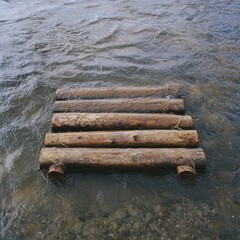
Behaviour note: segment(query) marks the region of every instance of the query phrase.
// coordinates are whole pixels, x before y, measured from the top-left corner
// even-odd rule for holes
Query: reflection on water
[[[31,1],[1,0],[0,5],[0,145],[0,239],[7,239],[240,239],[240,157],[239,153],[240,133],[240,87],[239,77],[240,57],[239,40],[240,4],[238,0],[210,1],[157,1],[99,0],[94,2],[73,0]],[[194,184],[179,184],[175,173],[166,174],[120,173],[90,173],[69,174],[65,183],[55,184],[47,180],[42,172],[38,171],[38,153],[43,144],[44,135],[49,129],[49,122],[52,114],[54,91],[59,87],[76,85],[82,87],[123,85],[128,86],[160,85],[173,82],[184,84],[187,112],[194,116],[195,125],[200,135],[201,145],[207,154],[208,166],[206,172],[199,174]]]

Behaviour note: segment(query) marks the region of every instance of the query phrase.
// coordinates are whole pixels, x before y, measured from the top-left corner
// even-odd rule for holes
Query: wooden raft
[[[193,130],[193,122],[192,117],[184,114],[184,102],[182,98],[181,86],[176,84],[159,87],[136,87],[94,88],[62,89],[57,90],[56,95],[56,101],[54,105],[54,113],[51,122],[52,128],[52,132],[46,134],[45,141],[45,147],[41,149],[39,160],[39,164],[42,169],[50,167],[57,164],[61,164],[68,169],[99,168],[160,168],[176,168],[180,166],[189,166],[194,169],[205,168],[206,164],[205,154],[202,149],[198,147],[198,134],[196,130]]]

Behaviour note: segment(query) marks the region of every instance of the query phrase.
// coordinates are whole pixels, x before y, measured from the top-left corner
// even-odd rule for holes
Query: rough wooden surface
[[[134,168],[175,168],[181,165],[193,165],[197,168],[204,168],[206,164],[205,154],[201,148],[188,149],[186,148],[138,148],[133,149],[113,148],[112,149],[106,148],[43,148],[41,151],[39,160],[40,168],[47,168],[54,164],[60,163],[64,164],[68,168],[73,168],[96,167],[94,168],[102,167],[107,168],[111,167]]]
[[[193,125],[192,116],[183,116],[172,114],[144,114],[122,113],[54,113],[52,119],[52,130],[55,131],[66,130],[64,131],[89,130],[105,130],[144,129],[176,129],[180,128],[185,129],[192,129]]]
[[[103,99],[91,100],[78,100],[60,101],[56,101],[54,107],[54,112],[96,112],[94,113],[101,112],[122,112],[145,113],[166,113],[170,112],[177,113],[184,113],[184,104],[183,99],[151,98],[140,98],[130,99],[126,99],[107,99],[101,100]]]
[[[173,96],[177,97],[181,95],[181,92],[182,86],[178,84],[167,84],[165,85],[160,87],[156,86],[152,87],[119,87],[97,88],[87,88],[65,89],[61,89],[57,90],[56,95],[56,100],[60,100],[83,99],[97,99],[114,98],[147,97],[160,97]]]
[[[50,133],[46,134],[45,141],[45,146],[48,147],[196,147],[198,144],[198,135],[196,130],[188,130],[184,131],[178,130],[135,130],[131,131],[106,131],[84,132],[57,133]]]

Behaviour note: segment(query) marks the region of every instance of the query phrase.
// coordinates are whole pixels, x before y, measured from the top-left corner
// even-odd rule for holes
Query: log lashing
[[[69,169],[98,168],[129,168],[127,169],[136,168],[175,168],[182,165],[188,165],[197,169],[200,168],[205,168],[206,164],[205,154],[201,148],[194,148],[190,149],[184,148],[43,148],[40,153],[39,163],[42,170],[56,164],[61,163]]]
[[[57,101],[56,101],[54,105],[54,112],[95,112],[93,113],[102,112],[119,112],[119,113],[123,112],[144,113],[168,113],[170,112],[179,114],[184,112],[184,103],[183,99],[178,99],[156,98],[133,98],[135,99],[127,98],[122,99],[113,99],[81,100]]]
[[[148,97],[166,97],[170,96],[175,97],[180,97],[182,93],[182,86],[179,84],[167,84],[160,87],[156,86],[148,87],[112,87],[90,88],[83,88],[61,89],[57,90],[56,95],[56,100],[64,100],[85,99],[95,99],[118,98],[125,98]]]
[[[54,113],[51,121],[52,127],[53,132],[66,131],[76,131],[83,130],[81,131],[96,130],[128,130],[151,129],[193,129],[193,124],[192,117],[187,115],[184,116],[172,114],[147,114],[125,113]]]
[[[184,130],[186,131],[178,130],[133,130],[131,131],[101,131],[79,132],[53,133],[46,134],[45,141],[45,147],[112,147],[116,148],[121,147],[185,147],[198,147],[198,134],[196,130]]]

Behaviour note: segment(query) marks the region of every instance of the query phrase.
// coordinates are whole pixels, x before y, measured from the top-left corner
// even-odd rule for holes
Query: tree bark
[[[182,88],[182,86],[178,84],[166,84],[167,85],[165,85],[161,87],[154,86],[156,87],[120,87],[98,88],[91,88],[61,89],[57,90],[56,95],[56,99],[59,100],[63,100],[84,99],[95,99],[118,98],[124,98],[147,97],[162,97],[173,96],[177,97],[181,96]]]
[[[121,130],[148,129],[179,129],[177,128],[186,129],[192,129],[193,125],[192,116],[183,116],[171,114],[144,114],[122,113],[54,113],[52,119],[52,131],[64,131],[95,130]]]
[[[43,148],[41,151],[39,160],[40,168],[47,168],[54,164],[60,163],[64,164],[67,168],[72,169],[89,167],[96,168],[133,168],[175,168],[182,165],[189,165],[198,168],[204,168],[206,164],[205,154],[201,148],[188,149],[184,148],[152,148],[128,149],[111,148],[113,149],[105,148]]]
[[[184,131],[178,130],[136,130],[132,131],[106,131],[84,132],[57,133],[50,133],[46,134],[45,141],[45,147],[116,147],[114,148],[121,147],[196,147],[198,144],[198,135],[196,130],[188,130]]]
[[[184,103],[183,99],[178,99],[146,98],[137,98],[135,99],[107,99],[101,100],[103,99],[93,100],[78,100],[60,101],[56,101],[54,107],[54,112],[100,112],[98,113],[105,112],[119,112],[119,113],[123,112],[144,113],[166,113],[170,112],[177,113],[184,113]]]

